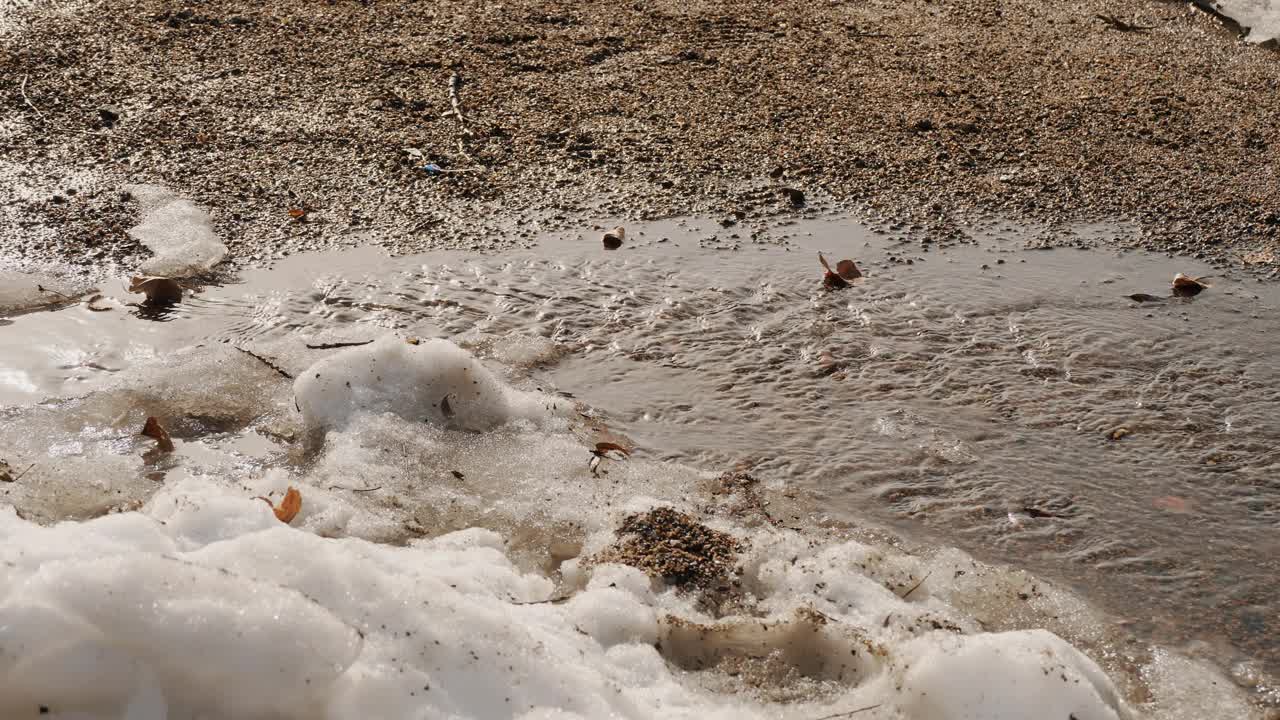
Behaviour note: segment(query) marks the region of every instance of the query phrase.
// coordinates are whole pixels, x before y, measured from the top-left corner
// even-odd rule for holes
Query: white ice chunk
[[[310,430],[341,429],[356,412],[391,413],[405,419],[466,430],[486,430],[516,419],[540,420],[550,416],[551,399],[541,395],[510,389],[466,351],[443,339],[424,340],[414,344],[402,338],[388,335],[369,345],[346,349],[324,358],[299,375],[294,385],[296,402]]]
[[[179,197],[164,187],[153,185],[129,185],[124,188],[141,203],[143,212],[141,223],[129,230],[129,234],[144,244],[154,253],[154,257],[143,263],[140,269],[141,274],[168,277],[188,277],[209,271],[226,256],[228,249],[216,236],[209,214],[191,201]]]
[[[900,706],[908,718],[924,720],[956,720],[979,718],[986,720],[1022,720],[1035,717],[1073,717],[1079,720],[1121,720],[1130,716],[1104,672],[1091,660],[1056,635],[1042,630],[967,635],[934,634],[911,642],[917,656],[909,661],[902,679]]]

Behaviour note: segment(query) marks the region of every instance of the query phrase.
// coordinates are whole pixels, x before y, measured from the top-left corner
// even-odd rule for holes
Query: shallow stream
[[[309,355],[304,343],[358,342],[385,333],[452,338],[504,371],[597,409],[649,459],[678,461],[708,470],[747,467],[773,489],[817,507],[821,522],[833,525],[883,524],[922,542],[957,546],[982,559],[1013,564],[1074,588],[1143,638],[1216,661],[1264,704],[1280,704],[1280,601],[1273,590],[1280,575],[1280,318],[1280,290],[1222,275],[1197,298],[1165,298],[1174,273],[1209,274],[1195,261],[1144,253],[1089,249],[1026,250],[1019,230],[997,224],[972,232],[972,243],[944,248],[832,218],[752,230],[693,219],[631,224],[622,250],[603,250],[597,233],[542,238],[537,250],[485,257],[441,253],[389,259],[372,250],[291,258],[192,296],[167,315],[145,317],[121,288],[106,287],[97,312],[84,305],[14,316],[0,332],[0,403],[8,407],[3,438],[16,472],[34,462],[31,478],[88,451],[64,438],[41,445],[41,423],[81,424],[84,444],[102,437],[105,411],[69,400],[144,373],[184,347],[237,345],[296,373]],[[286,462],[286,453],[262,435],[236,436],[238,423],[207,412],[172,430],[206,445],[185,449],[191,463],[218,464],[198,453],[233,454],[236,463],[259,470]],[[823,291],[816,251],[831,259],[854,258],[867,276],[845,291]],[[93,514],[95,499],[49,511],[50,518]],[[1164,297],[1155,303],[1130,300],[1134,292]],[[1113,231],[1099,226],[1079,229],[1084,237]],[[245,378],[269,397],[267,379]],[[123,495],[146,496],[146,479]]]

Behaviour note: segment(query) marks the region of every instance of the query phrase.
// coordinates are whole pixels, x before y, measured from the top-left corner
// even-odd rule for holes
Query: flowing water
[[[973,243],[944,248],[872,230],[846,219],[824,219],[751,231],[695,219],[632,224],[623,250],[604,251],[597,235],[543,237],[538,248],[500,257],[441,253],[389,259],[372,250],[292,258],[190,297],[168,315],[145,317],[124,292],[108,287],[99,313],[83,305],[12,317],[0,353],[0,399],[18,419],[23,405],[102,389],[186,346],[229,343],[271,358],[309,357],[303,342],[360,341],[393,329],[408,335],[451,337],[492,362],[607,413],[610,426],[637,442],[641,455],[712,469],[747,467],[775,488],[812,498],[829,524],[880,523],[927,542],[958,546],[981,558],[1014,564],[1071,586],[1147,639],[1214,659],[1265,703],[1280,703],[1271,679],[1280,669],[1280,604],[1273,591],[1280,572],[1280,371],[1276,288],[1223,276],[1199,297],[1138,303],[1129,294],[1166,295],[1174,273],[1207,274],[1209,269],[1181,258],[1101,249],[1025,250],[1022,230],[997,224],[973,232]],[[833,260],[853,256],[868,276],[842,292],[822,290],[817,250]],[[1078,227],[1083,239],[1111,234],[1115,227]]]

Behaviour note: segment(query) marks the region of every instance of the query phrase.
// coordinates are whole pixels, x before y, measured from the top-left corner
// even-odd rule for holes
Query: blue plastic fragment
[[[421,167],[421,169],[432,175],[439,174],[445,172],[443,168],[438,165],[434,163],[429,163]]]

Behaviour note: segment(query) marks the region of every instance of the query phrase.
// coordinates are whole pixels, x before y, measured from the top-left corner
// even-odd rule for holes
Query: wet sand
[[[290,252],[376,242],[397,253],[436,248],[498,250],[529,243],[539,230],[573,227],[589,217],[651,218],[694,212],[735,221],[833,207],[945,243],[968,219],[996,215],[1044,227],[1032,243],[1110,243],[1153,248],[1274,272],[1280,229],[1280,105],[1280,54],[1245,42],[1218,19],[1183,2],[965,3],[658,2],[629,5],[517,0],[498,6],[456,1],[425,3],[213,1],[186,9],[153,0],[101,0],[4,11],[0,21],[0,104],[0,256],[9,266],[69,262],[89,274],[131,272],[147,253],[126,231],[136,220],[137,206],[119,193],[125,182],[163,183],[211,208],[234,265],[261,265]],[[1087,241],[1064,230],[1071,221],[1120,220],[1125,231]]]

